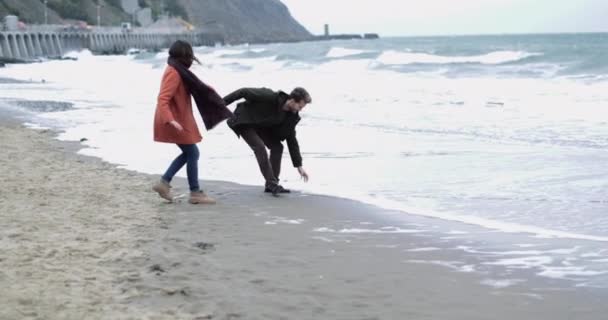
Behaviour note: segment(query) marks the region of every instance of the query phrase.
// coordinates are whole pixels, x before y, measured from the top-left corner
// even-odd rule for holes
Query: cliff
[[[312,35],[292,17],[287,7],[278,0],[177,0],[187,12],[189,21],[200,28],[219,32],[225,35],[228,43],[254,42],[296,41],[309,39]]]
[[[311,39],[312,35],[292,17],[287,7],[278,0],[163,0],[139,0],[138,4],[143,7],[150,7],[155,18],[162,12],[172,15],[180,16],[200,30],[206,30],[222,34],[228,43],[295,41]],[[97,0],[48,0],[48,23],[53,24],[66,23],[66,20],[83,20],[94,26],[97,22]],[[28,24],[37,24],[44,23],[44,3],[40,0],[0,0],[0,18],[8,14],[14,14],[19,16],[21,20]],[[122,9],[120,0],[100,0],[101,5],[100,12],[102,26],[117,25],[124,21],[131,21],[131,16]]]

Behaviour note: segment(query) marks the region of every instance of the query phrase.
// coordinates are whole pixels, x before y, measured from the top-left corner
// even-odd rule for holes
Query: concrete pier
[[[88,31],[76,32],[72,31],[56,32],[34,31],[5,31],[0,33],[0,58],[7,60],[30,60],[42,57],[59,57],[68,51],[86,49],[97,54],[121,54],[132,48],[155,50],[169,47],[172,42],[182,39],[189,42],[194,46],[213,46],[217,43],[224,43],[223,36],[216,34],[191,32],[185,33],[124,32],[100,31]]]

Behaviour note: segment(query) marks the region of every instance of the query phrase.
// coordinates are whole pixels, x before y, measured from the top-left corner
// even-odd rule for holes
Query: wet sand
[[[481,284],[483,277],[475,272],[458,272],[437,264],[410,262],[414,260],[449,261],[451,252],[444,250],[413,253],[407,249],[438,245],[432,237],[416,235],[415,225],[400,224],[401,232],[389,233],[364,232],[360,233],[324,232],[348,227],[375,230],[395,226],[390,213],[354,201],[296,193],[277,199],[263,193],[261,188],[223,182],[203,181],[203,185],[220,203],[212,206],[189,205],[185,200],[168,205],[149,190],[158,177],[127,171],[93,158],[76,155],[78,144],[53,141],[53,132],[24,129],[17,124],[5,121],[0,124],[0,179],[2,183],[0,204],[0,319],[603,319],[607,311],[605,291],[574,287],[521,274],[528,281],[502,289]],[[175,191],[185,193],[187,183],[179,178],[175,183]]]

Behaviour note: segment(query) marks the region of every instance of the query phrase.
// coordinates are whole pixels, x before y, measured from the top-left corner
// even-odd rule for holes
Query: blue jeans
[[[179,144],[177,145],[183,153],[176,157],[162,177],[163,180],[170,182],[177,172],[187,163],[187,176],[190,189],[191,192],[200,191],[200,188],[198,178],[198,162],[200,154],[196,144]]]

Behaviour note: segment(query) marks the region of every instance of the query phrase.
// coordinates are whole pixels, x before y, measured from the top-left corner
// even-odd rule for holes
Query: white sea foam
[[[404,262],[410,263],[425,264],[429,264],[436,265],[449,268],[459,272],[469,273],[475,271],[475,267],[472,265],[468,265],[461,263],[463,262],[455,261],[430,260],[421,260],[411,259]]]
[[[368,52],[368,51],[363,50],[351,49],[339,47],[333,47],[327,52],[326,57],[331,58],[337,58],[350,56]]]
[[[263,224],[269,225],[284,224],[301,224],[306,221],[303,219],[290,219],[282,217],[272,217],[272,220],[267,221]]]
[[[52,128],[47,126],[43,126],[37,123],[24,122],[23,125],[29,128],[36,130],[45,130],[52,129]]]
[[[537,246],[537,244],[515,244],[516,247],[524,248],[528,248]]]
[[[526,269],[534,267],[542,267],[548,265],[554,261],[553,257],[547,256],[529,256],[525,257],[508,259],[500,259],[496,261],[490,262],[486,262],[483,264],[491,265],[495,265],[506,266],[514,268],[521,268]]]
[[[587,252],[581,255],[582,257],[589,258],[599,257],[603,257],[607,256],[607,252],[608,250],[598,250],[600,251],[592,252]]]
[[[518,51],[496,51],[482,55],[470,56],[443,56],[424,53],[405,52],[399,51],[389,50],[382,53],[377,59],[378,62],[390,65],[403,65],[416,63],[429,64],[471,63],[490,64],[498,64],[516,61],[529,57],[541,55],[540,53],[533,53]]]
[[[373,197],[367,197],[365,201],[387,209],[398,210],[412,214],[444,219],[445,220],[456,221],[473,225],[481,226],[485,228],[494,229],[511,233],[528,233],[539,237],[550,238],[567,238],[585,240],[601,241],[604,242],[608,241],[608,237],[600,236],[587,235],[548,229],[526,225],[493,220],[472,216],[455,214],[450,212],[445,212],[437,211],[427,208],[407,206],[399,202],[384,199],[380,199]]]
[[[250,50],[245,48],[241,49],[227,49],[219,48],[221,49],[216,49],[206,54],[217,57],[227,55],[236,55],[244,53]]]
[[[608,271],[602,271],[588,270],[582,267],[572,267],[568,266],[564,267],[553,266],[551,267],[547,267],[542,271],[538,273],[541,276],[558,279],[582,277],[588,277],[606,274],[608,273]]]
[[[451,230],[447,232],[447,234],[456,235],[464,235],[469,233],[469,232],[457,230]]]
[[[360,233],[386,234],[401,233],[417,233],[422,232],[421,230],[405,229],[394,227],[387,227],[379,229],[369,229],[353,228],[335,229],[324,227],[320,227],[322,228],[317,228],[312,231],[326,233],[351,233],[355,234]]]
[[[485,279],[481,281],[481,284],[489,286],[495,288],[499,289],[509,287],[523,282],[526,280],[516,279]]]
[[[405,250],[408,252],[422,252],[437,251],[442,249],[435,247],[422,247],[420,248],[416,248]]]
[[[530,256],[534,255],[538,256],[547,254],[558,255],[572,255],[580,251],[580,247],[577,246],[572,248],[549,249],[545,250],[518,250],[488,251],[476,249],[469,247],[460,246],[457,248],[467,252],[480,254],[487,255],[498,255],[502,256],[517,255],[526,255]],[[581,253],[581,257],[583,256]]]
[[[331,243],[335,242],[335,240],[328,238],[327,237],[315,236],[316,237],[311,237],[312,239],[319,240],[324,242]]]
[[[372,60],[368,59],[358,59],[356,60],[333,60],[320,65],[315,68],[316,72],[328,73],[332,74],[337,72],[342,74],[343,77],[349,74],[360,74],[361,70],[369,69]],[[363,79],[355,78],[351,78],[350,81],[366,81]]]

